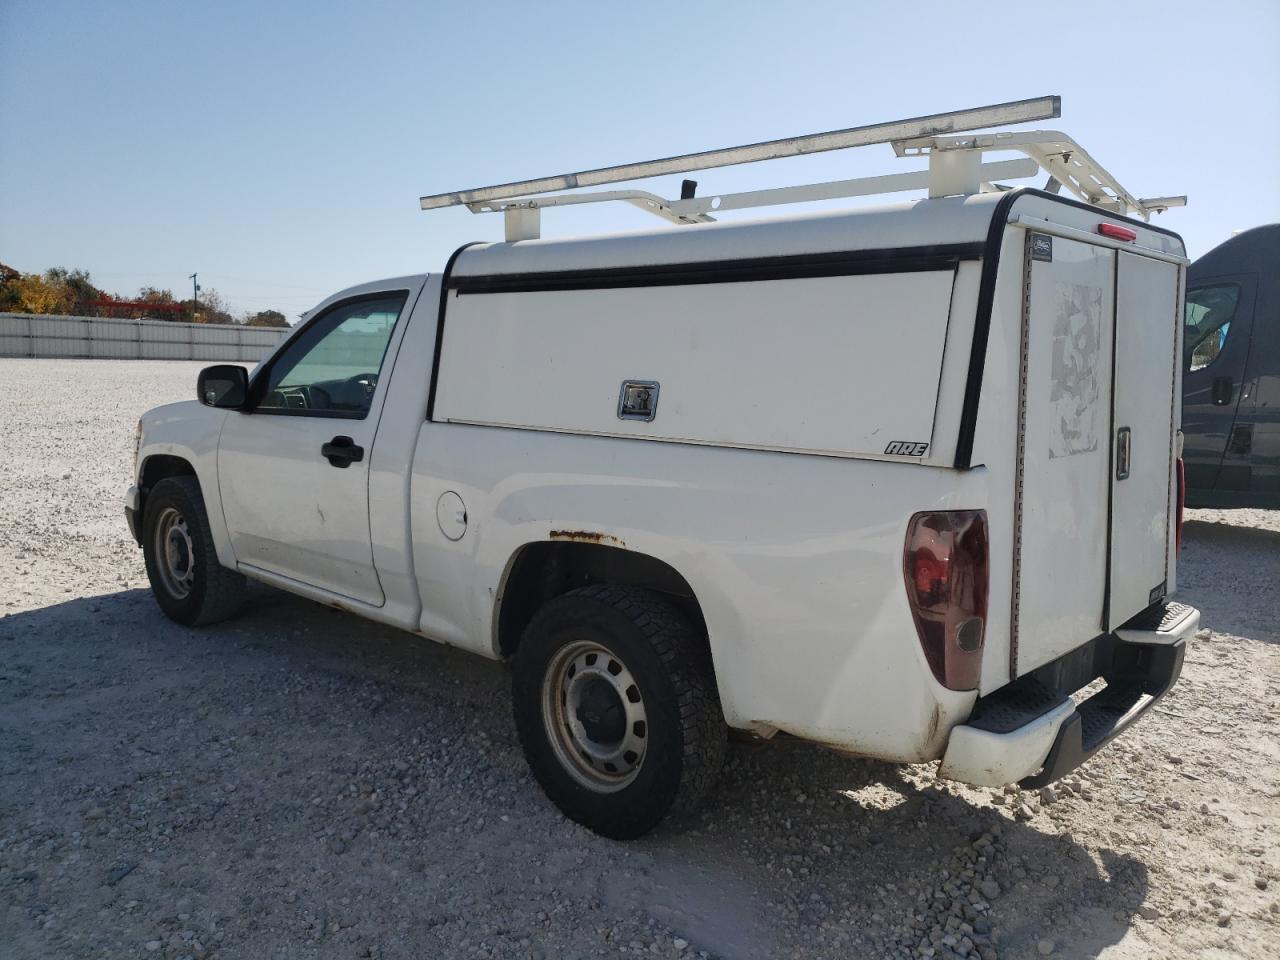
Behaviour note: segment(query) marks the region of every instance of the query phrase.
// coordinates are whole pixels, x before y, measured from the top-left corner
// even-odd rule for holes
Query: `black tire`
[[[143,522],[143,548],[147,574],[157,603],[169,618],[184,626],[200,626],[215,623],[233,616],[241,607],[245,583],[243,575],[219,565],[199,482],[192,476],[179,476],[162,480],[147,494]],[[167,557],[163,543],[167,536],[161,529],[162,524],[172,531],[175,519],[181,521],[177,565],[187,575],[180,578]]]
[[[527,626],[513,662],[513,698],[516,727],[530,768],[549,798],[571,819],[606,837],[626,841],[647,833],[665,819],[687,816],[707,797],[725,760],[727,732],[705,641],[676,606],[659,595],[639,588],[604,584],[581,588],[548,601]],[[588,769],[565,749],[576,742],[567,732],[557,737],[555,711],[554,702],[567,703],[564,685],[553,682],[556,676],[574,684],[572,668],[556,665],[578,650],[601,647],[620,662],[614,665],[606,655],[599,660],[610,673],[619,664],[626,684],[634,680],[643,713],[644,748],[626,777],[611,785],[587,781],[612,775]],[[626,709],[619,698],[613,710]]]

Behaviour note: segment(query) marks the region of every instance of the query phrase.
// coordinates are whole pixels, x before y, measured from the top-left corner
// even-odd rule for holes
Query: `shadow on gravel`
[[[1199,608],[1202,614],[1202,625],[1215,631],[1280,644],[1280,620],[1275,613],[1274,593],[1280,581],[1280,531],[1187,519],[1184,525],[1182,547],[1178,561],[1178,595]],[[1259,602],[1259,598],[1268,598],[1268,602]]]
[[[1100,863],[1041,814],[1030,826],[919,778],[921,769],[844,759],[808,745],[733,746],[723,782],[705,813],[629,846],[604,840],[562,820],[527,774],[510,719],[506,671],[499,665],[266,588],[254,588],[240,618],[214,628],[186,630],[163,619],[143,589],[78,600],[0,618],[0,811],[12,869],[0,872],[0,894],[34,920],[19,930],[0,925],[30,952],[78,956],[104,944],[165,940],[195,932],[234,956],[269,956],[309,944],[317,956],[351,956],[371,947],[380,958],[467,955],[478,942],[500,957],[603,955],[665,939],[661,955],[674,957],[673,936],[723,958],[908,956],[944,935],[976,957],[1034,955],[1038,939],[1054,939],[1059,957],[1091,957],[1123,937],[1148,888],[1147,867],[1131,854],[1103,850]]]
[[[824,930],[843,914],[864,938],[832,945],[868,947],[886,956],[927,943],[941,934],[969,932],[946,925],[949,915],[972,926],[976,916],[990,919],[998,956],[1034,956],[1039,939],[1055,939],[1058,956],[1091,957],[1123,938],[1148,889],[1146,864],[1126,853],[1102,851],[1103,869],[1070,836],[1049,834],[951,793],[944,785],[919,780],[920,769],[840,758],[808,744],[738,746],[711,809],[691,830],[668,829],[640,845],[653,853],[655,885],[646,898],[647,908],[671,925],[700,935],[697,940],[736,958],[784,955],[793,944],[773,934],[777,926]],[[1001,888],[987,912],[971,909],[983,874]],[[744,871],[743,852],[752,864]]]

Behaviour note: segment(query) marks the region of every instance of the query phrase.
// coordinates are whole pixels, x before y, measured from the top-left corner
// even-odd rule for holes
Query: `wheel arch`
[[[700,603],[689,581],[672,565],[657,557],[600,540],[565,537],[527,543],[515,550],[509,559],[496,598],[493,618],[495,651],[505,660],[516,652],[525,628],[538,609],[549,600],[581,586],[596,583],[611,583],[640,587],[662,594],[686,615],[702,641],[709,659],[711,651],[706,620]]]
[[[147,500],[152,489],[161,481],[172,477],[189,476],[200,486],[202,498],[204,493],[198,474],[192,462],[184,456],[165,453],[154,453],[146,456],[139,465],[137,479],[138,509],[139,525],[145,515]]]
[[[135,482],[137,487],[139,522],[145,515],[147,499],[152,489],[164,479],[186,476],[192,478],[197,485],[207,514],[219,561],[225,567],[236,569],[237,565],[219,495],[216,468],[216,445],[213,451],[204,452],[199,445],[192,447],[159,440],[143,446],[138,464]]]
[[[138,477],[138,485],[143,496],[161,480],[177,476],[192,476],[199,484],[199,478],[193,464],[184,457],[171,454],[155,453],[146,457],[140,465]]]

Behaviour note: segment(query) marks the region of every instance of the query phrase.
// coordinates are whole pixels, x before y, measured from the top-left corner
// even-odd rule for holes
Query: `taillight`
[[[1128,242],[1132,242],[1136,241],[1137,237],[1136,231],[1129,228],[1114,224],[1104,222],[1097,225],[1097,232],[1102,235],[1112,239]]]
[[[1175,544],[1176,550],[1180,550],[1183,530],[1185,499],[1185,472],[1183,459],[1180,455],[1176,461],[1177,496],[1176,510]]]
[[[907,529],[904,566],[907,593],[923,652],[937,681],[951,690],[969,690],[978,687],[987,610],[988,582],[988,541],[985,511],[920,512],[912,517]]]

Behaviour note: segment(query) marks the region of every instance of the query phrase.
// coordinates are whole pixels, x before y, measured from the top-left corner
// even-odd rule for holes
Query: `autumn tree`
[[[236,322],[230,311],[227,303],[217,291],[211,288],[202,288],[199,300],[195,309],[194,321],[198,323],[219,324],[232,324]]]
[[[247,315],[245,321],[248,326],[288,328],[289,324],[284,314],[276,310],[269,309]]]
[[[72,296],[76,313],[82,313],[85,305],[104,296],[104,292],[92,283],[89,273],[81,269],[68,270],[61,267],[47,269],[44,275],[45,281],[65,287]]]
[[[18,305],[18,297],[16,287],[16,282],[21,276],[21,272],[0,262],[0,311],[12,312],[16,310]]]
[[[156,304],[168,306],[177,304],[179,302],[174,296],[170,289],[160,289],[149,286],[145,286],[139,289],[138,295],[135,299],[139,302],[150,304]]]
[[[88,273],[78,269],[69,271],[62,267],[48,269],[42,274],[25,274],[0,263],[0,310],[39,314],[58,314],[83,315],[87,309],[86,304],[102,296],[102,292],[92,283]]]
[[[16,295],[16,311],[34,314],[69,314],[76,304],[72,288],[61,278],[49,275],[53,271],[49,271],[46,275],[32,274],[23,274],[12,284]]]
[[[133,298],[122,298],[135,304],[127,307],[115,306],[111,308],[112,316],[126,316],[130,319],[160,319],[174,321],[184,321],[188,319],[189,307],[188,302],[177,300],[170,289],[163,289],[150,286],[143,286]],[[183,312],[166,309],[159,309],[176,306],[185,307]],[[113,299],[121,300],[118,296]]]
[[[89,273],[81,269],[51,268],[40,274],[25,274],[0,262],[0,311],[40,314],[94,315],[93,300],[121,298],[106,293],[92,283]],[[200,323],[217,324],[245,323],[252,326],[286,328],[290,325],[284,314],[275,310],[265,310],[245,315],[241,321],[233,315],[227,301],[213,288],[202,289],[198,301],[176,298],[171,290],[144,286],[133,300],[138,306],[111,308],[111,315],[140,319],[193,320]],[[156,309],[179,306],[184,310]]]

